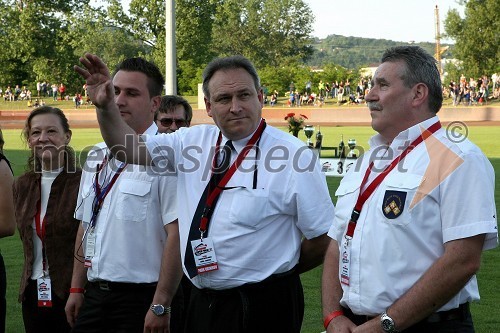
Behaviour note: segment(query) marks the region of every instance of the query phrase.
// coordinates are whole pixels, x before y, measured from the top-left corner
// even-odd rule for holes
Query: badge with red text
[[[51,292],[51,281],[49,277],[45,277],[41,278],[37,278],[37,285],[38,305],[40,307],[52,307]]]
[[[92,266],[92,262],[91,261],[94,256],[95,252],[96,240],[96,234],[94,228],[89,228],[89,229],[88,233],[86,237],[85,248],[85,261],[84,266],[88,268]]]
[[[199,275],[208,272],[218,270],[218,265],[216,257],[212,240],[209,237],[207,238],[192,240],[191,244],[194,256],[195,264]]]
[[[341,269],[340,273],[341,277],[341,283],[345,285],[349,286],[350,276],[350,238],[346,237],[344,237],[344,238],[341,245],[340,260],[341,264],[340,263]]]

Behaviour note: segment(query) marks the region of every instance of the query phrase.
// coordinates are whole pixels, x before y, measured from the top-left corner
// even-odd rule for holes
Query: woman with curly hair
[[[70,332],[70,327],[65,317],[64,307],[70,292],[73,263],[74,244],[79,223],[73,216],[75,208],[81,174],[81,170],[76,167],[74,150],[69,146],[72,134],[67,118],[60,109],[46,106],[34,109],[28,116],[23,131],[23,136],[31,151],[26,168],[26,172],[14,182],[14,197],[17,225],[23,245],[25,261],[20,286],[19,300],[22,304],[23,319],[26,332]]]

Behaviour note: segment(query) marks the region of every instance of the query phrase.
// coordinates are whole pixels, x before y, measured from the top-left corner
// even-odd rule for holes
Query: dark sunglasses
[[[187,126],[187,124],[186,120],[182,119],[177,119],[165,118],[161,118],[163,119],[158,119],[162,126],[166,127],[170,127],[174,121],[177,127],[183,127]]]

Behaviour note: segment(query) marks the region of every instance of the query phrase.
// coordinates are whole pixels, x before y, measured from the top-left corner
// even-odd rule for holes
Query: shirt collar
[[[238,153],[246,146],[248,142],[256,131],[258,130],[259,126],[257,126],[255,130],[250,134],[246,137],[242,139],[238,140],[232,140],[232,142],[236,152]],[[229,139],[222,135],[222,140],[220,146],[223,147]],[[259,124],[260,122],[262,120],[259,120]]]
[[[419,123],[399,133],[389,145],[400,149],[405,148],[419,136],[422,134],[422,129],[426,129],[439,120],[438,116],[434,116]],[[371,148],[382,146],[387,146],[387,142],[385,140],[380,134],[376,134],[369,140],[369,144]]]
[[[51,178],[53,179],[55,178],[63,171],[64,167],[62,167],[57,169],[51,170],[42,170],[42,178],[47,179]]]
[[[147,135],[156,135],[158,133],[158,129],[157,125],[153,122],[148,129],[146,129],[142,135],[146,134]]]

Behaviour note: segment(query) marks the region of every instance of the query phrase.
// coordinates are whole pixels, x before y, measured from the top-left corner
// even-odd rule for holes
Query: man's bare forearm
[[[461,290],[477,271],[480,266],[482,247],[483,247],[485,234],[452,241],[445,244],[445,252],[407,292],[391,306],[387,311],[395,321],[398,329],[405,329],[416,323],[437,310]]]
[[[150,160],[146,147],[139,137],[130,126],[128,126],[122,118],[116,105],[112,105],[107,110],[100,108],[96,108],[98,122],[100,127],[101,135],[114,156],[118,160],[133,164],[141,164],[143,165],[150,164],[149,160]]]
[[[325,234],[317,237],[309,240],[305,239],[302,241],[300,258],[297,267],[298,273],[303,273],[312,269],[322,264],[324,259],[324,256],[330,241],[330,238]]]

